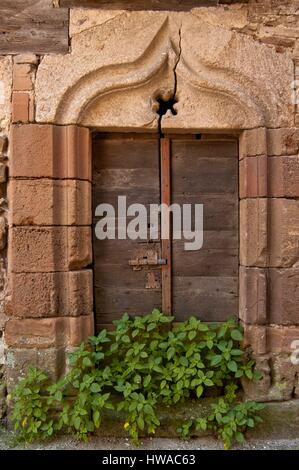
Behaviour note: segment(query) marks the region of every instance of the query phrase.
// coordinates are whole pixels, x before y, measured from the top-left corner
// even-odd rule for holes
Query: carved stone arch
[[[157,95],[169,96],[176,89],[178,99],[176,116],[169,114],[162,119],[162,126],[166,129],[246,129],[264,126],[271,127],[292,125],[291,85],[293,69],[292,60],[288,54],[279,54],[273,49],[241,34],[227,30],[220,26],[201,21],[191,14],[159,13],[144,14],[137,12],[129,15],[120,15],[107,24],[99,25],[75,35],[72,40],[72,51],[68,56],[44,57],[37,75],[37,120],[41,122],[54,122],[60,124],[77,124],[104,129],[157,130],[158,117],[153,103]],[[49,81],[49,73],[55,81],[55,88],[50,90],[45,85],[45,80]]]

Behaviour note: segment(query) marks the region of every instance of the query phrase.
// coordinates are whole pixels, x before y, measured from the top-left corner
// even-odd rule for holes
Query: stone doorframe
[[[9,285],[7,293],[5,339],[7,350],[7,383],[13,383],[31,363],[48,370],[55,377],[65,369],[65,353],[93,333],[93,303],[91,213],[91,130],[157,132],[159,117],[156,113],[159,98],[177,97],[177,116],[168,112],[159,123],[164,132],[193,132],[232,133],[239,135],[240,215],[240,319],[245,327],[245,344],[251,346],[266,377],[259,386],[263,399],[282,399],[284,391],[271,387],[270,361],[277,356],[281,362],[279,372],[285,367],[293,339],[299,339],[299,319],[296,297],[299,275],[299,216],[298,137],[294,124],[294,110],[291,102],[292,62],[287,53],[282,54],[243,35],[198,21],[192,14],[138,13],[117,17],[111,22],[77,34],[73,39],[71,53],[65,56],[46,56],[39,66],[35,84],[36,115],[33,124],[24,112],[20,118],[18,107],[13,112],[15,123],[12,127],[10,146],[9,200],[10,208],[8,261]],[[93,52],[102,40],[105,46],[101,55]],[[132,43],[132,33],[141,38],[138,45]],[[48,82],[55,79],[55,89],[49,90]],[[297,371],[293,368],[290,373],[295,377]],[[113,34],[108,34],[113,23]]]

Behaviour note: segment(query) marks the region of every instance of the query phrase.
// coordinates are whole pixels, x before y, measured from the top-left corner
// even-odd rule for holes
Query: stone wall
[[[20,54],[5,47],[5,55],[0,56],[0,276],[0,409],[5,388],[2,383],[5,338],[7,381],[12,384],[30,363],[42,365],[55,375],[61,373],[65,364],[65,351],[76,345],[92,331],[92,280],[88,265],[90,261],[90,220],[85,220],[90,208],[90,163],[86,129],[156,131],[158,127],[157,99],[177,95],[176,116],[169,113],[162,118],[162,130],[176,132],[205,130],[211,132],[228,131],[240,134],[240,317],[246,329],[246,344],[251,347],[265,378],[253,389],[246,383],[247,394],[265,400],[284,400],[299,396],[299,369],[290,362],[293,340],[299,340],[299,202],[299,124],[296,83],[299,78],[299,0],[250,0],[237,3],[195,8],[186,12],[129,12],[122,9],[107,10],[71,8],[70,15],[63,14],[63,32],[68,17],[68,42],[63,35],[63,44],[41,51],[31,45]],[[9,224],[8,262],[6,248],[6,229]],[[7,172],[9,176],[8,207],[6,184]],[[83,157],[75,150],[79,144]],[[79,205],[82,200],[87,201],[86,206]]]

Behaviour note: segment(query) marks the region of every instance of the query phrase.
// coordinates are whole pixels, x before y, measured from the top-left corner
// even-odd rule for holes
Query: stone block
[[[261,127],[256,129],[248,130],[243,131],[240,136],[239,145],[239,153],[240,159],[247,157],[257,156],[261,155],[263,156],[267,156],[267,138],[266,129]]]
[[[47,273],[10,273],[8,290],[6,298],[5,312],[8,316],[28,318],[41,318],[67,316],[91,315],[93,307],[93,291],[92,270],[82,270],[78,271]]]
[[[13,92],[12,97],[12,123],[16,123],[20,122],[25,123],[31,122],[29,121],[32,120],[33,112],[33,103],[29,93],[25,92]]]
[[[9,232],[9,250],[8,248],[9,271],[17,273],[25,272],[46,272],[76,270],[88,266],[92,260],[91,235],[91,228],[89,227],[21,227],[12,227]]]
[[[16,126],[12,126],[11,143],[11,160],[10,177],[49,178],[71,178],[76,179],[91,180],[91,168],[90,139],[89,130],[75,126],[65,126],[37,125],[33,124],[24,126],[20,125]]]
[[[13,69],[13,91],[25,91],[32,90],[33,86],[33,69],[32,65],[28,64],[14,64]]]
[[[239,295],[240,303],[240,318],[244,323],[260,325],[266,324],[267,320],[267,275],[265,269],[255,268],[250,268],[241,266],[239,276],[239,287],[240,291]]]
[[[277,269],[273,268],[269,269],[269,323],[281,325],[298,325],[299,323],[298,307],[299,303],[299,266],[298,268],[282,269]]]
[[[10,202],[9,224],[14,225],[90,225],[92,216],[91,199],[91,183],[87,181],[75,180],[59,180],[45,179],[27,180],[11,179],[8,186],[8,198]]]
[[[268,156],[278,156],[297,155],[299,152],[299,129],[295,128],[282,128],[278,129],[267,129],[267,134]]]
[[[262,267],[267,266],[267,223],[268,203],[266,199],[258,198],[253,199],[244,199],[240,201],[240,261],[242,266],[251,266]]]
[[[8,347],[29,349],[39,348],[40,349],[54,348],[58,349],[69,346],[77,346],[89,336],[93,334],[93,315],[85,315],[76,317],[67,317],[40,319],[30,319],[26,318],[20,319],[10,318],[7,322],[4,337],[5,343]]]
[[[243,158],[240,162],[239,169],[239,184],[240,198],[263,197],[267,197],[268,189],[267,161],[267,156],[263,156],[253,157],[247,157]]]
[[[270,241],[270,249],[269,253],[270,267],[296,267],[299,262],[299,201],[290,199],[270,199],[270,229],[269,233]]]

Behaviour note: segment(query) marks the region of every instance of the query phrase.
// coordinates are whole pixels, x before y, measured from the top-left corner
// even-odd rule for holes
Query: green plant
[[[211,395],[221,397],[208,420],[200,417],[194,422],[183,423],[179,432],[186,437],[194,425],[199,429],[211,429],[219,434],[227,447],[243,430],[245,425],[240,417],[247,413],[247,427],[258,421],[253,416],[258,410],[253,404],[235,403],[237,399],[236,391],[240,389],[240,378],[257,379],[261,376],[254,370],[254,363],[239,346],[242,337],[242,330],[233,319],[221,324],[205,324],[193,317],[178,325],[172,326],[173,317],[166,316],[155,309],[149,316],[131,318],[126,314],[115,323],[115,330],[110,332],[104,330],[97,336],[91,337],[70,356],[70,371],[56,383],[50,384],[46,375],[35,369],[31,369],[26,378],[20,381],[12,394],[13,418],[16,428],[26,440],[48,437],[57,432],[69,433],[84,439],[100,427],[103,409],[112,408],[126,416],[123,426],[136,443],[140,433],[153,433],[160,424],[157,415],[157,406],[164,403],[170,405],[189,399],[197,399]],[[33,412],[37,407],[40,411]]]
[[[182,424],[176,431],[184,438],[189,437],[193,429],[205,431],[210,430],[215,434],[223,441],[225,449],[229,449],[235,440],[239,443],[243,443],[245,439],[244,433],[247,429],[254,428],[256,424],[262,421],[261,417],[257,413],[264,408],[263,404],[252,401],[248,401],[242,402],[236,401],[236,395],[237,385],[231,384],[225,388],[225,396],[219,399],[217,403],[212,404],[212,413],[206,418],[199,417],[195,419],[191,419]]]

